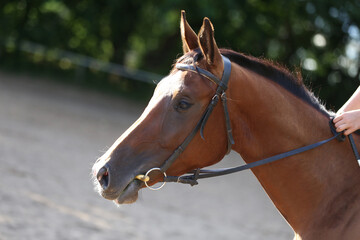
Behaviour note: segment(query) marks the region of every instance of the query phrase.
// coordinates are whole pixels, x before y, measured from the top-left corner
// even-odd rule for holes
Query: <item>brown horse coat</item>
[[[240,154],[247,163],[252,162],[316,142],[331,137],[328,123],[330,115],[304,86],[302,81],[292,75],[286,70],[274,64],[227,50],[219,50],[215,42],[213,26],[206,17],[197,36],[187,22],[183,11],[180,25],[183,44],[184,56],[177,61],[196,65],[211,72],[220,79],[223,71],[222,54],[228,57],[232,62],[232,68],[227,95],[228,106],[235,142],[232,149]],[[347,142],[332,142],[313,150],[253,169],[255,175],[277,208],[294,230],[296,239],[313,240],[328,239],[360,239],[360,170]],[[200,118],[216,89],[215,84],[196,73],[179,71],[175,69],[159,83],[149,104],[141,116],[94,165],[93,169],[99,191],[101,195],[118,203],[130,203],[136,200],[139,189],[143,188],[144,184],[134,178],[139,174],[143,174],[149,169],[160,166],[192,130]],[[221,160],[226,152],[227,139],[222,105],[218,104],[215,108],[205,127],[205,141],[198,134],[186,149],[170,168],[167,173],[171,175],[180,175],[194,169],[211,165]],[[150,176],[152,184],[162,179],[160,174]],[[199,47],[201,56],[194,62],[194,57]],[[356,135],[355,142],[360,141]]]

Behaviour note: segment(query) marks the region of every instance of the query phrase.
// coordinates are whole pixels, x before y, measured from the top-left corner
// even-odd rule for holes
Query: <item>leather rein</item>
[[[147,187],[153,190],[159,190],[164,186],[166,182],[174,182],[188,184],[193,186],[198,184],[198,179],[208,178],[225,175],[238,172],[256,167],[276,161],[285,158],[305,152],[318,147],[335,139],[341,141],[345,141],[345,136],[341,133],[336,132],[331,118],[329,125],[334,136],[330,138],[302,147],[283,153],[270,157],[236,167],[212,170],[208,169],[198,169],[181,176],[167,176],[166,172],[174,162],[185,149],[200,130],[200,136],[204,139],[203,131],[206,123],[214,108],[221,99],[223,107],[227,132],[227,154],[231,151],[232,145],[235,143],[233,137],[229,114],[227,106],[225,90],[227,90],[231,71],[231,63],[229,59],[222,55],[224,67],[222,78],[220,79],[208,71],[193,65],[178,63],[175,67],[182,71],[191,71],[199,74],[213,82],[218,86],[212,99],[201,118],[191,133],[187,136],[183,142],[164,163],[160,168],[152,168],[144,175],[140,175],[136,176],[136,179],[143,181]],[[150,179],[148,175],[154,171],[160,171],[164,176],[163,182],[161,186],[156,188],[149,186],[147,183]],[[352,135],[347,136],[355,156],[360,166],[360,156],[356,148]]]

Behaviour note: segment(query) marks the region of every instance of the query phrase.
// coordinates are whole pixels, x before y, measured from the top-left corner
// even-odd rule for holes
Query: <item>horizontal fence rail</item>
[[[40,44],[25,40],[21,41],[18,47],[21,51],[44,57],[47,56],[51,56],[51,60],[52,59],[60,61],[65,59],[74,65],[107,73],[121,77],[138,81],[148,83],[154,84],[159,81],[164,77],[158,74],[136,69],[131,69],[123,65],[112,63],[106,62],[95,58],[80,54],[65,50],[57,49],[52,49]],[[7,40],[2,42],[4,46],[8,48],[15,47],[15,41],[11,40]]]

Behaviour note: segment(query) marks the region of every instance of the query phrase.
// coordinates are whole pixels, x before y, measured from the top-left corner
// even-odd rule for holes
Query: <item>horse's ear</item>
[[[186,20],[186,14],[184,10],[182,10],[181,13],[181,18],[180,25],[181,35],[183,47],[183,52],[184,54],[199,47],[198,44],[197,36]]]
[[[222,66],[222,58],[214,38],[214,29],[212,24],[210,20],[206,17],[205,17],[203,21],[203,24],[198,35],[198,39],[201,50],[204,55],[208,65],[213,66]]]

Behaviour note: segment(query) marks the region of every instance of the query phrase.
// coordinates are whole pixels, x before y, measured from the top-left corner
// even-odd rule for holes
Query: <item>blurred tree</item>
[[[67,0],[22,0],[18,1],[4,0],[0,2],[0,42],[0,64],[5,60],[19,61],[17,48],[22,40],[28,40],[54,48],[69,50],[104,60],[123,64],[131,68],[139,68],[165,74],[174,60],[181,52],[179,29],[180,10],[185,8],[190,23],[195,31],[199,29],[204,16],[210,17],[215,27],[215,35],[219,46],[229,48],[259,57],[266,57],[284,64],[293,69],[300,68],[306,81],[321,98],[326,100],[330,106],[338,108],[355,89],[359,83],[360,23],[360,1],[352,0],[343,2],[335,0],[271,0],[267,1],[257,0],[201,0],[197,1],[183,0],[166,1],[138,0],[106,0],[102,1],[88,0],[71,1]]]

